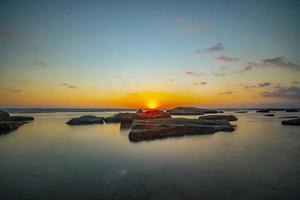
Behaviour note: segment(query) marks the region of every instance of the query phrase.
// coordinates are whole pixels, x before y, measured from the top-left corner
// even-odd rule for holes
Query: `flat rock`
[[[207,114],[220,113],[224,113],[221,111],[208,109],[204,109],[195,107],[175,107],[175,108],[167,110],[167,112],[171,114],[172,115],[200,115]]]
[[[256,111],[258,113],[269,113],[270,111],[270,109],[261,109]]]
[[[280,118],[285,119],[296,118],[300,118],[297,116],[283,116],[285,117],[278,117]]]
[[[78,118],[74,118],[70,120],[67,122],[66,123],[66,124],[71,125],[79,125],[96,124],[102,124],[104,120],[104,118],[103,117],[99,117],[88,115],[84,116],[82,116]]]
[[[25,116],[10,116],[6,117],[0,117],[0,121],[31,121],[35,119],[33,117]]]
[[[284,111],[289,112],[298,112],[298,109],[287,109]]]
[[[297,119],[294,119],[282,121],[282,125],[295,125],[299,126],[300,124],[300,118],[295,118]]]
[[[24,124],[28,122],[18,121],[0,121],[0,134],[3,134],[8,133],[12,131],[17,129]]]
[[[232,121],[236,121],[238,120],[237,117],[236,117],[232,115],[204,115],[206,116],[200,116],[198,119],[214,120],[225,120]]]
[[[115,123],[126,122],[131,123],[136,118],[137,114],[135,113],[118,113],[114,115],[109,117],[104,118],[104,121],[107,123]]]
[[[266,114],[263,116],[274,117],[274,114]]]
[[[196,119],[174,118],[162,118],[158,119],[134,120],[131,130],[129,134],[129,140],[135,142],[147,140],[152,140],[162,138],[183,136],[186,135],[192,135],[211,134],[220,131],[233,131],[234,129],[232,125],[226,120],[202,120]]]

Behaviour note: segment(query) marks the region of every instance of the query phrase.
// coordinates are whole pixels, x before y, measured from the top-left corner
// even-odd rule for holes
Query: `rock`
[[[289,112],[298,112],[298,110],[296,109],[287,109],[284,111]]]
[[[225,120],[232,121],[236,121],[238,120],[235,116],[231,115],[206,115],[204,116],[200,116],[198,119],[214,120]]]
[[[220,113],[221,111],[206,109],[199,108],[195,107],[175,107],[175,108],[167,110],[167,112],[171,114],[172,115],[200,115],[207,114]]]
[[[19,128],[21,126],[26,123],[28,122],[18,121],[0,121],[0,134],[4,134],[12,131]]]
[[[274,117],[274,114],[265,114],[264,116]]]
[[[147,140],[151,140],[161,138],[171,137],[175,137],[187,135],[210,134],[214,133],[218,131],[233,131],[234,129],[232,125],[226,120],[202,120],[196,119],[174,118],[161,118],[159,119],[138,120],[134,120],[131,130],[129,134],[129,140],[135,142]]]
[[[9,117],[9,114],[7,112],[3,111],[0,110],[0,120],[2,118]]]
[[[261,109],[256,111],[258,113],[269,113],[271,111],[268,109]]]
[[[300,118],[295,118],[297,119],[294,119],[282,121],[282,125],[300,125]]]
[[[33,117],[25,116],[8,116],[10,117],[6,117],[0,118],[0,121],[31,121],[35,119]]]
[[[114,123],[127,122],[131,122],[135,119],[137,114],[135,113],[118,113],[114,115],[109,117],[107,117],[103,120],[107,123]]]
[[[171,114],[170,113],[159,110],[150,110],[146,111],[142,113],[138,113],[136,117],[138,119],[150,119],[165,118],[171,118]]]
[[[71,125],[80,125],[91,124],[95,124],[99,123],[102,124],[104,120],[104,118],[103,117],[99,117],[87,115],[88,116],[82,116],[78,118],[74,118],[70,120],[67,122],[66,123],[66,124]]]
[[[236,111],[236,113],[247,113],[247,111]]]

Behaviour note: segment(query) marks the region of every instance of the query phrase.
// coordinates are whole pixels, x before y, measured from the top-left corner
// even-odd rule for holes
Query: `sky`
[[[222,107],[300,107],[300,1],[282,0],[253,0],[236,1],[232,0],[164,1],[88,1],[57,1],[27,1],[1,0],[0,5],[0,107],[51,107],[128,108],[151,107],[166,108],[178,106]]]

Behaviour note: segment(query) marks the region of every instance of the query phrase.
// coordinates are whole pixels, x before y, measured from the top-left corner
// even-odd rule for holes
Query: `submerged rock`
[[[284,111],[289,112],[298,112],[298,110],[296,109],[287,109]]]
[[[134,120],[131,130],[129,134],[129,140],[136,142],[146,140],[151,140],[161,138],[171,137],[175,137],[187,135],[210,134],[214,133],[218,131],[233,131],[234,129],[232,125],[226,120],[202,120],[196,119],[174,118],[161,118],[159,119],[138,120]]]
[[[265,114],[264,116],[274,117],[274,114]]]
[[[231,121],[236,121],[238,120],[237,117],[236,117],[232,115],[208,115],[204,116],[200,116],[198,119],[202,119],[213,120],[223,120],[221,119]]]
[[[224,113],[221,111],[213,110],[209,109],[205,109],[194,107],[175,107],[175,108],[167,110],[167,112],[171,114],[172,115],[200,115],[207,114],[220,113]]]
[[[28,122],[18,121],[0,121],[0,134],[4,134],[12,131],[17,129],[24,124]]]
[[[270,111],[270,109],[261,109],[256,111],[258,113],[269,113]]]
[[[282,125],[298,125],[299,127],[300,123],[300,118],[295,118],[297,119],[294,119],[282,121]]]
[[[66,123],[66,124],[71,125],[77,125],[94,124],[100,123],[102,124],[104,120],[104,118],[103,117],[99,117],[88,115],[84,116],[82,116],[78,118],[74,118],[72,119],[67,122]]]

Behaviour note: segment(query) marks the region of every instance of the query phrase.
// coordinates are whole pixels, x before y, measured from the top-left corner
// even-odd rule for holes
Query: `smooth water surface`
[[[236,131],[230,133],[220,132],[215,134],[163,139],[146,142],[133,143],[128,140],[128,130],[120,130],[119,124],[109,124],[74,126],[69,126],[65,124],[70,118],[87,114],[99,116],[111,116],[113,112],[78,113],[74,112],[46,113],[31,113],[26,115],[35,116],[35,120],[8,134],[0,136],[0,199],[32,200],[51,199],[174,199],[300,199],[300,127],[282,126],[278,117],[292,115],[284,112],[276,112],[274,117],[267,117],[252,111],[248,113],[234,114],[240,119],[235,123]]]

